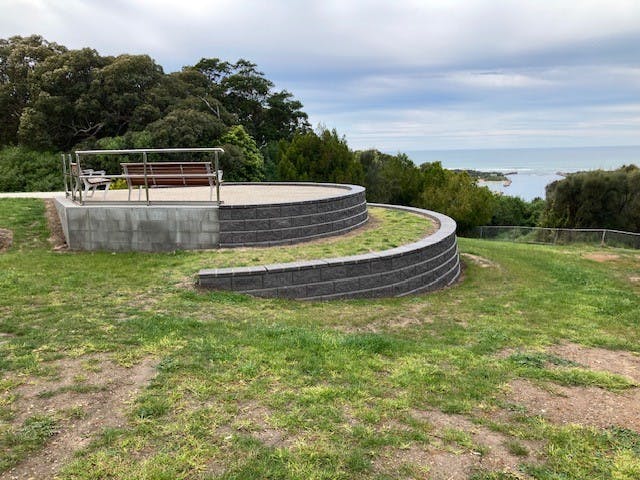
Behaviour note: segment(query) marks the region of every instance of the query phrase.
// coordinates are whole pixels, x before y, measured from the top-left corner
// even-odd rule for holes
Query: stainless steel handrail
[[[88,150],[79,150],[74,152],[75,154],[78,173],[77,178],[78,182],[83,177],[80,165],[80,160],[82,156],[100,155],[116,155],[141,154],[144,165],[145,190],[147,206],[150,204],[149,195],[149,188],[147,178],[147,155],[151,153],[205,153],[210,152],[214,153],[214,173],[210,175],[202,175],[216,178],[216,198],[217,204],[220,204],[220,190],[218,173],[219,171],[219,155],[225,153],[223,148],[217,147],[197,147],[195,148],[159,148],[137,149]],[[126,178],[125,176],[117,175],[103,175],[107,178]],[[78,192],[79,202],[83,204],[81,188]],[[71,191],[72,199],[75,200],[74,191],[72,187]],[[63,155],[63,171],[66,167]],[[71,162],[71,154],[68,154],[68,161]],[[63,174],[66,182],[67,174],[65,171]],[[192,175],[196,177],[201,175]]]

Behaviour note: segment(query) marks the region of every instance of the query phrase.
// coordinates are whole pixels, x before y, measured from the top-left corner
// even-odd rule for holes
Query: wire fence
[[[552,245],[583,244],[625,248],[640,249],[640,233],[629,232],[606,229],[577,229],[507,226],[482,226],[476,228],[474,232],[469,236],[477,238],[525,243],[548,244]]]

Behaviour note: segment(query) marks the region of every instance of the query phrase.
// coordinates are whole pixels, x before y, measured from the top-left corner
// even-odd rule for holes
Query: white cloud
[[[36,33],[71,48],[94,47],[102,54],[148,53],[169,71],[197,62],[202,56],[234,60],[241,57],[254,61],[281,88],[286,88],[303,101],[312,121],[338,127],[354,146],[377,145],[392,149],[437,145],[437,148],[558,144],[630,143],[637,138],[638,111],[631,106],[640,95],[640,58],[637,47],[640,37],[640,0],[394,0],[306,0],[190,0],[179,2],[172,0],[0,0],[0,38]]]
[[[526,88],[552,86],[553,82],[547,79],[516,73],[492,72],[457,72],[450,75],[448,79],[456,83],[472,87],[489,88]]]

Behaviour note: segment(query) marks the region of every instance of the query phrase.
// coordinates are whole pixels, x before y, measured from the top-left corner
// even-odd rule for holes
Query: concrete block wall
[[[460,265],[455,231],[456,225],[452,219],[439,213],[415,208],[384,205],[375,206],[399,209],[427,216],[439,223],[439,228],[435,233],[416,242],[386,251],[347,257],[251,267],[215,269],[207,269],[199,271],[199,285],[206,288],[236,291],[262,297],[275,297],[314,300],[321,300],[402,296],[441,289],[455,282],[460,274]]]
[[[368,218],[365,190],[362,186],[327,184],[327,186],[345,188],[345,195],[317,200],[262,205],[220,205],[219,210],[220,232],[220,247],[269,246],[295,243],[347,232],[364,224]],[[279,183],[275,185],[284,187],[310,184]]]
[[[129,251],[145,251],[149,252],[170,251],[178,249],[191,250],[216,248],[219,243],[218,209],[205,205],[164,205],[160,206],[130,205],[78,205],[66,198],[56,198],[55,203],[69,247],[73,250],[104,251],[124,252]]]

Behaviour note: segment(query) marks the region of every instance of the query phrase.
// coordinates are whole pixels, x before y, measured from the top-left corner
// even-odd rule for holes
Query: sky
[[[69,48],[92,47],[103,55],[147,53],[169,73],[206,57],[232,61],[242,58],[253,61],[280,90],[286,89],[302,102],[312,124],[335,128],[354,149],[376,148],[390,152],[424,150],[640,145],[640,0],[181,0],[0,0],[0,38],[37,34]]]

